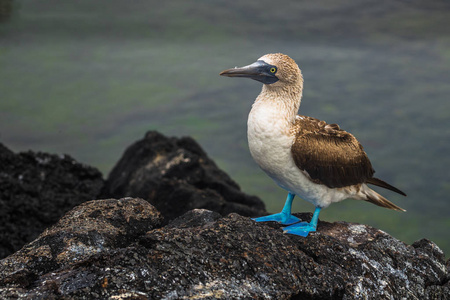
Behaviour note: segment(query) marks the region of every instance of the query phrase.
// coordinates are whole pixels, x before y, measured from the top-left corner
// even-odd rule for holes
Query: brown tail
[[[393,186],[385,182],[380,179],[372,177],[367,180],[366,183],[371,184],[388,189],[395,192],[400,194],[404,196],[406,196],[406,194],[400,190]]]
[[[369,188],[366,186],[364,193],[365,194],[367,198],[365,200],[372,203],[377,205],[383,207],[399,211],[407,211],[402,208],[396,205],[385,198],[373,190]]]

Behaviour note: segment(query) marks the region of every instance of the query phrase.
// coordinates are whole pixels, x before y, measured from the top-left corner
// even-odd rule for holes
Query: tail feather
[[[367,187],[367,188],[364,194],[365,194],[367,198],[365,200],[372,203],[382,207],[399,211],[406,211],[406,210],[396,205],[385,198],[373,190]]]
[[[380,179],[372,177],[367,180],[366,183],[374,185],[385,188],[400,194],[404,196],[406,196],[406,194],[400,190],[393,186]]]

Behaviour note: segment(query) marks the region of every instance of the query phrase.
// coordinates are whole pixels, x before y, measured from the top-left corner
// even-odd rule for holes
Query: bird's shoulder
[[[329,124],[322,120],[307,116],[297,115],[295,119],[294,125],[292,129],[292,133],[299,137],[307,134],[311,136],[317,135],[320,136],[334,136],[344,138],[344,137],[349,138],[354,138],[354,136],[346,131],[342,130],[338,124]]]

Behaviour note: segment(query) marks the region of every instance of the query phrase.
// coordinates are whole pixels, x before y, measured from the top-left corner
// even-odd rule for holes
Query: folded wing
[[[338,125],[334,124],[328,124],[313,118],[298,116],[296,126],[299,130],[294,143],[291,149],[294,160],[297,167],[306,172],[310,177],[312,181],[319,184],[323,184],[331,188],[336,188],[354,185],[364,183],[369,179],[373,177],[374,171],[370,162],[363,148],[353,135],[340,129]]]

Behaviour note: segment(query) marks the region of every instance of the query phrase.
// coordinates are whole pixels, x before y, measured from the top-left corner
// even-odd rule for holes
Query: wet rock
[[[219,213],[211,211],[204,209],[195,209],[190,211],[179,217],[171,221],[165,228],[183,228],[196,227],[204,225],[215,221],[221,218],[221,216]]]
[[[249,218],[234,214],[223,217],[217,213],[202,209],[191,211],[162,227],[160,216],[152,206],[140,199],[91,201],[72,210],[61,221],[23,249],[0,262],[0,298],[67,299],[259,299],[448,299],[449,275],[442,251],[432,241],[422,240],[408,246],[383,232],[369,226],[341,222],[335,223],[319,222],[318,231],[305,238],[284,234],[280,225],[272,223],[255,223]],[[308,222],[311,214],[297,214]],[[73,252],[71,244],[85,250]]]
[[[54,224],[68,211],[80,203],[97,198],[103,185],[102,174],[94,168],[79,163],[69,156],[65,155],[60,156],[30,151],[16,154],[0,144],[0,258],[7,256],[34,239],[47,227]]]
[[[10,256],[2,260],[0,266],[0,279],[4,282],[12,281],[21,283],[22,287],[27,287],[40,276],[60,268],[70,266],[103,252],[108,252],[114,249],[127,247],[131,243],[148,231],[160,226],[162,222],[162,217],[158,211],[146,201],[140,199],[124,198],[118,200],[112,199],[87,201],[69,212],[53,226],[43,232],[38,238]],[[11,274],[5,278],[5,274]]]
[[[239,186],[211,160],[196,142],[191,138],[168,138],[156,132],[152,131],[147,133],[143,139],[128,147],[123,156],[111,172],[107,180],[101,198],[139,197],[147,200],[161,212],[167,221],[177,217],[194,208],[202,208],[217,212],[223,215],[233,212],[246,216],[259,216],[265,214],[265,206],[259,198],[247,195],[241,191]]]

